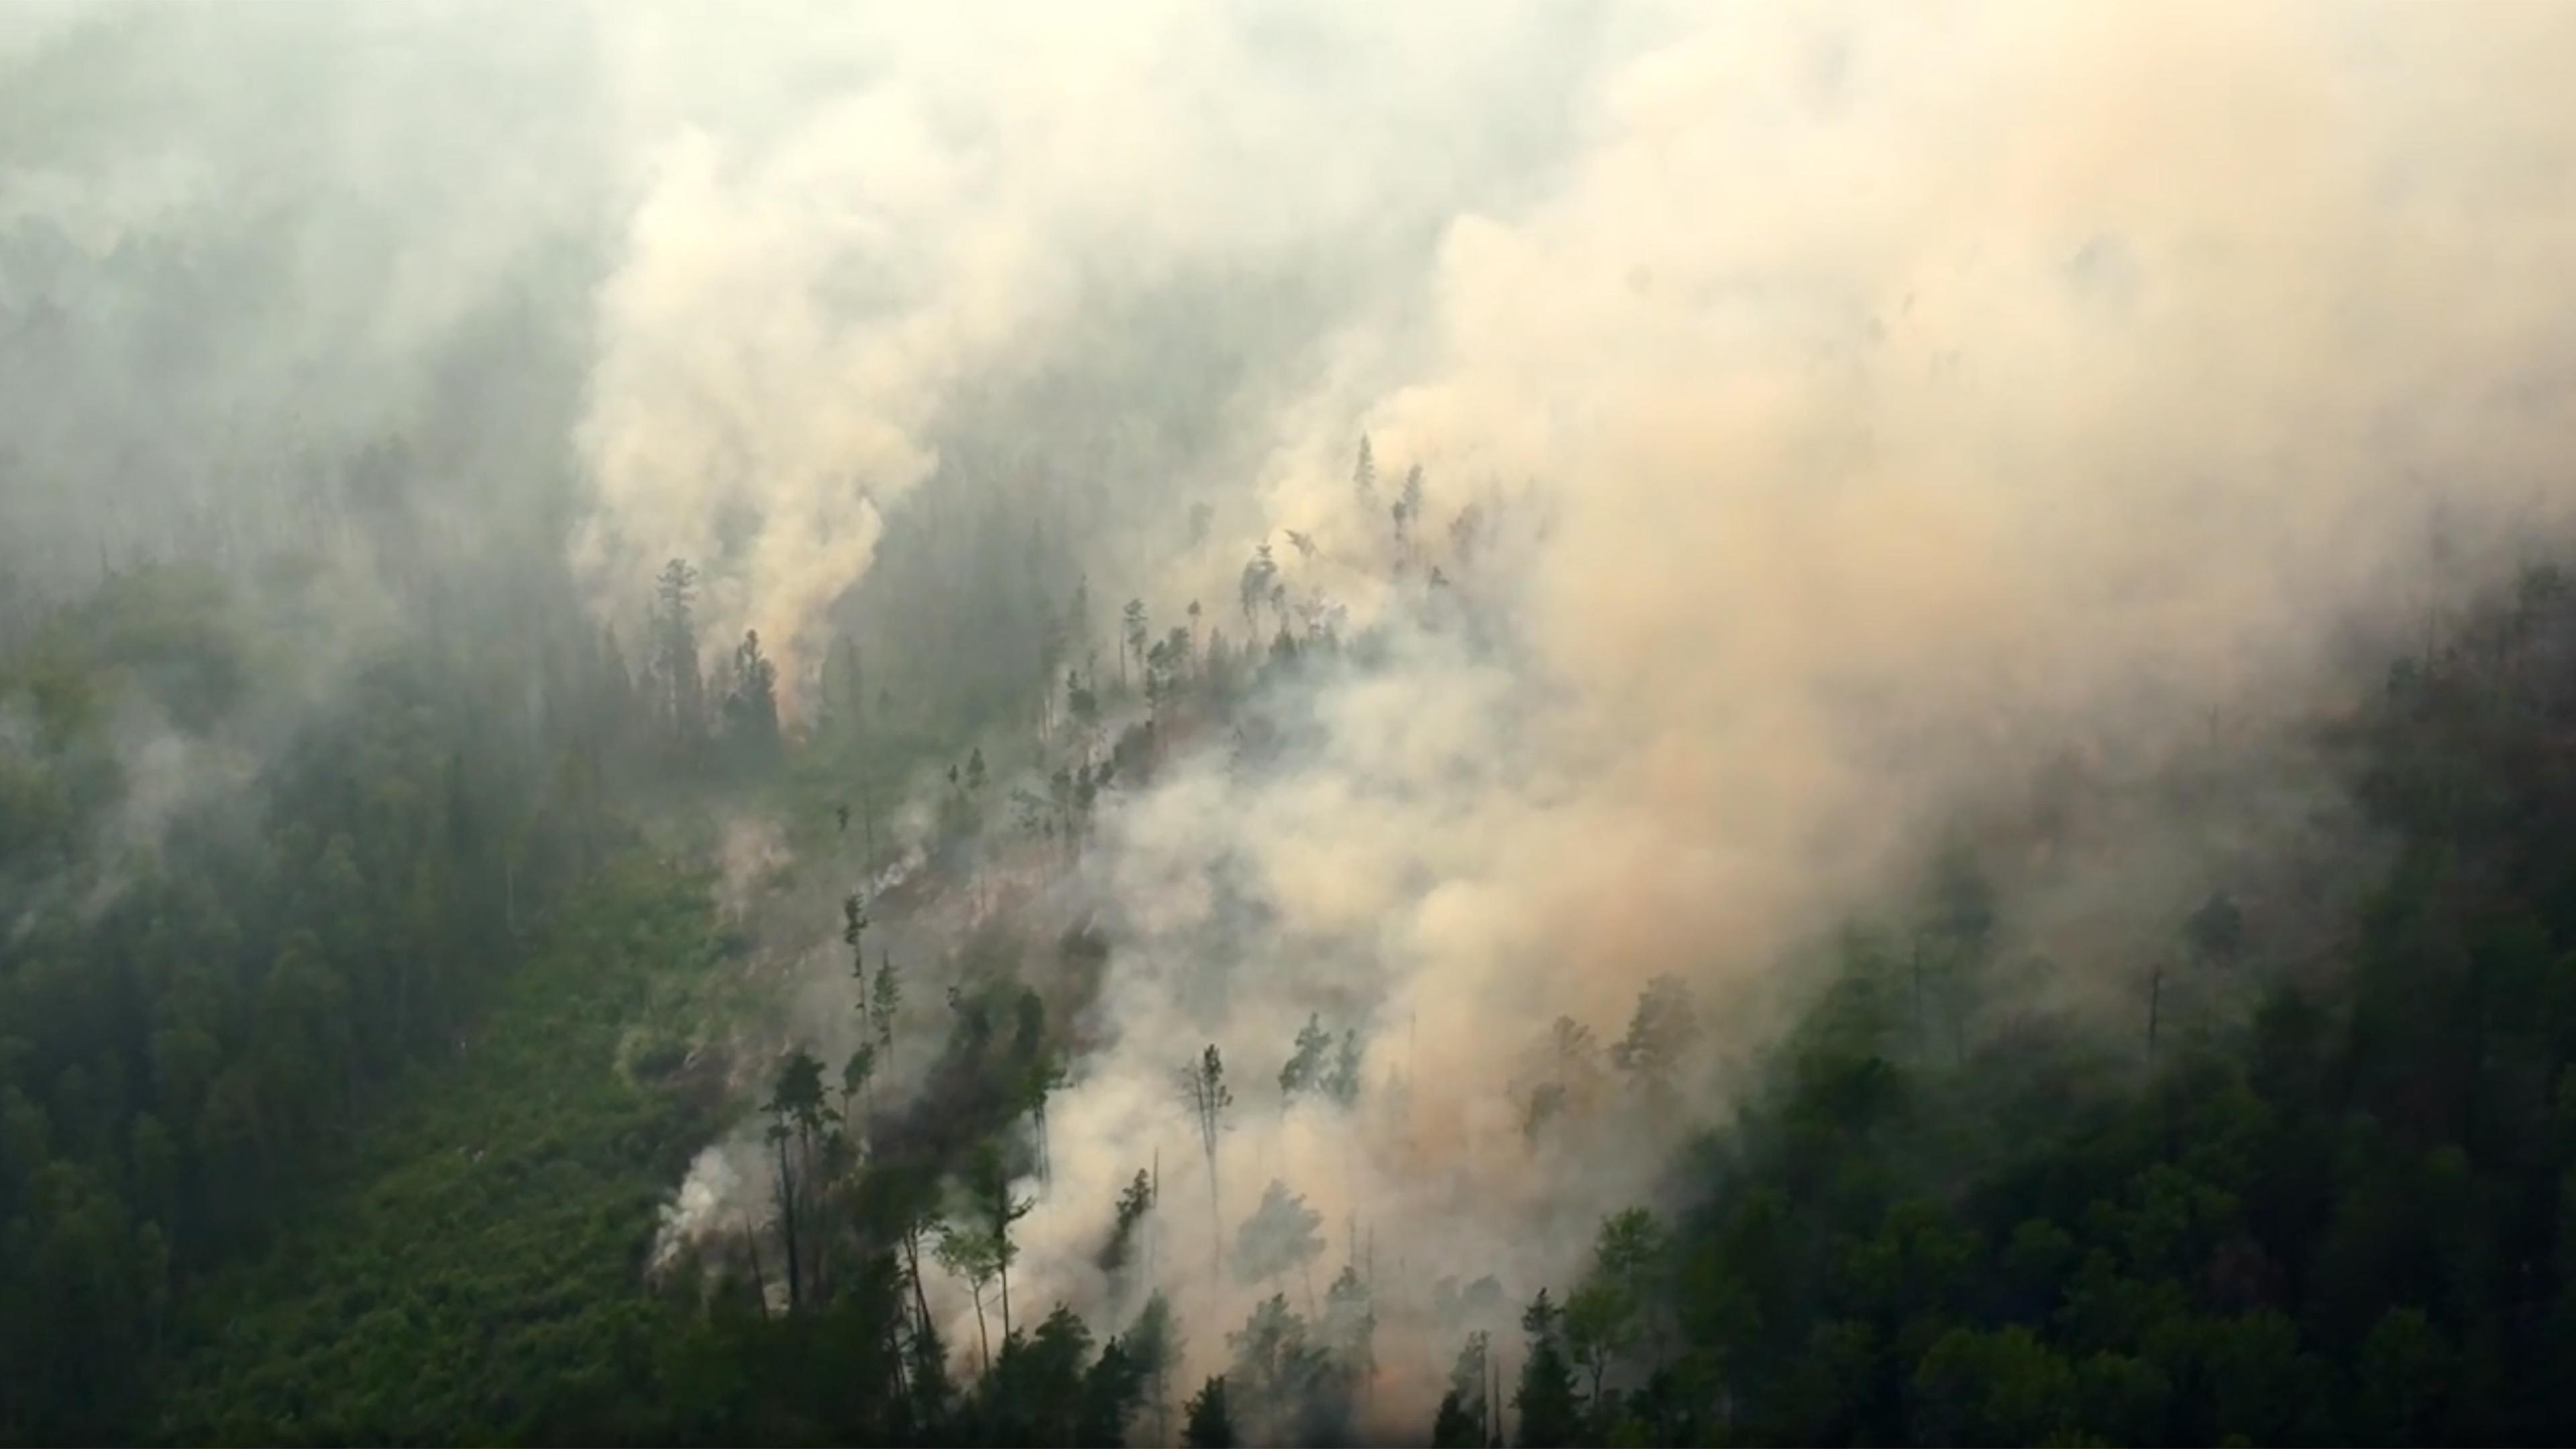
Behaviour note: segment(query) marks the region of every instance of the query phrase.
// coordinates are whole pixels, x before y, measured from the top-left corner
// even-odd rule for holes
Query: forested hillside
[[[509,763],[389,660],[278,769],[251,774],[266,808],[177,800],[108,875],[75,871],[77,832],[133,819],[148,755],[115,732],[147,708],[160,748],[212,750],[293,672],[291,599],[159,568],[116,579],[41,630],[15,669],[10,1016],[51,1026],[9,1041],[12,1436],[338,1441],[421,1437],[1092,1443],[1162,1436],[1318,1441],[1355,1434],[1375,1376],[1371,1261],[1328,1259],[1302,1196],[1278,1182],[1232,1235],[1236,1272],[1290,1281],[1226,1341],[1224,1374],[1176,1383],[1178,1324],[1159,1295],[1096,1328],[1055,1303],[1006,1305],[1014,1235],[1074,1026],[1065,992],[1110,945],[1076,934],[951,990],[922,1101],[936,1113],[864,1111],[875,1053],[893,1046],[892,965],[867,966],[868,902],[844,903],[863,1043],[846,1064],[796,1054],[752,1084],[772,1130],[776,1221],[718,1289],[640,1271],[667,1182],[729,1107],[697,1051],[748,998],[728,964],[759,947],[712,908],[711,879],[675,873],[587,773],[675,748],[671,715],[612,658],[560,723],[552,788],[514,792],[474,775]],[[1972,856],[1949,858],[1917,907],[1868,908],[1816,954],[1826,983],[1752,1077],[1732,1118],[1673,1162],[1661,1198],[1603,1221],[1588,1270],[1525,1290],[1514,1331],[1491,1277],[1437,1300],[1458,1362],[1427,1436],[1439,1442],[2378,1442],[2546,1437],[2568,1348],[2568,1184],[2576,1181],[2575,893],[2576,590],[2542,569],[2390,668],[2360,713],[2312,723],[2310,738],[2394,846],[2351,914],[2286,931],[2333,942],[2329,956],[2287,958],[2225,890],[2182,917],[2123,1007],[2034,1016],[1998,944],[1997,902]],[[1057,716],[1073,772],[988,822],[1069,859],[1103,798],[1192,731],[1261,732],[1289,672],[1369,668],[1321,629],[1301,647],[1282,613],[1259,671],[1174,637],[1137,650],[1129,688],[1073,670]],[[1658,1112],[1697,1036],[1688,994],[1658,983],[1614,1043],[1567,1019],[1523,1120],[1533,1144],[1604,1076],[1627,1082],[1610,1112]],[[750,654],[710,690],[712,788],[798,801],[837,736],[780,744]],[[1346,1101],[1362,1089],[1352,1047],[1311,1023],[1276,1068],[1280,1093]],[[1103,1215],[1112,1274],[1151,1262],[1159,1182],[1144,1172]],[[1193,1068],[1211,1121],[1273,1070],[1241,1048]],[[984,1298],[974,1343],[945,1343],[926,1295],[961,1282]],[[980,747],[939,787],[961,844],[983,819]],[[800,802],[815,834],[847,839],[846,798]],[[1114,752],[1094,721],[1146,705]],[[942,852],[951,890],[977,868]]]
[[[983,0],[964,6],[369,0],[364,5],[15,0],[0,5],[0,1444],[2035,1444],[2555,1442],[2576,1433],[2576,282],[2576,8],[2387,6],[1673,5],[1657,0]]]
[[[621,710],[585,630],[466,661],[415,638],[355,665],[323,658],[327,580],[290,569],[252,583],[177,564],[125,573],[46,621],[10,658],[0,696],[11,729],[1,764],[8,800],[0,882],[9,921],[5,1004],[8,1242],[10,1419],[19,1434],[80,1437],[130,1430],[138,1385],[173,1338],[187,1283],[212,1266],[273,1247],[279,1203],[293,1201],[403,1086],[412,1064],[444,1058],[579,883],[624,842],[603,795]],[[554,692],[531,711],[506,702],[515,669],[550,672]]]
[[[2394,661],[2367,710],[2320,733],[2397,847],[2320,973],[2294,976],[2224,894],[2175,923],[2165,966],[2136,984],[2127,1036],[1993,1014],[1987,915],[1971,909],[1930,926],[1946,989],[1982,994],[1994,1029],[1955,1051],[1922,1007],[1922,937],[1856,934],[1828,991],[1770,1062],[1765,1087],[1683,1167],[1673,1215],[1606,1222],[1590,1274],[1528,1305],[1510,1417],[1515,1442],[2326,1443],[2540,1442],[2568,1421],[2566,1373],[2576,1343],[2576,767],[2576,593],[2559,570],[2542,569],[2420,655]],[[2177,1029],[2172,1006],[2190,977],[2228,982],[2249,1008]],[[1442,1405],[1441,1442],[1472,1443],[1494,1420],[1471,1386]],[[1461,1384],[1477,1384],[1480,1344],[1460,1359]]]

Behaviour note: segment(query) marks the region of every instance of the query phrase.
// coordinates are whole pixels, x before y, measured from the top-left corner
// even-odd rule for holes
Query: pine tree
[[[773,1119],[766,1135],[776,1152],[777,1165],[776,1199],[780,1210],[791,1311],[802,1308],[808,1256],[801,1232],[807,1200],[810,1196],[815,1141],[821,1130],[824,1116],[823,1063],[801,1048],[784,1057],[769,1100],[762,1109]]]
[[[1283,1109],[1299,1095],[1320,1086],[1327,1071],[1325,1058],[1332,1045],[1333,1034],[1321,1027],[1319,1014],[1310,1013],[1309,1020],[1296,1037],[1292,1054],[1280,1070],[1279,1079]]]
[[[1346,1111],[1355,1106],[1362,1084],[1360,1046],[1354,1029],[1345,1029],[1334,1064],[1319,1084],[1324,1094]]]
[[[780,752],[781,742],[774,664],[763,655],[756,630],[747,630],[735,653],[735,683],[726,700],[727,727],[736,759],[757,767],[773,761]]]
[[[1121,656],[1121,689],[1127,686],[1127,659],[1132,654],[1141,670],[1149,636],[1145,604],[1141,599],[1131,599],[1125,606],[1123,612],[1123,638],[1125,649]]]
[[[1212,1237],[1212,1264],[1221,1271],[1223,1248],[1218,1183],[1218,1138],[1224,1127],[1224,1115],[1232,1104],[1232,1096],[1224,1078],[1224,1069],[1218,1048],[1211,1042],[1198,1061],[1180,1068],[1181,1096],[1191,1110],[1198,1129],[1208,1173]]]
[[[1229,1410],[1225,1375],[1209,1378],[1200,1393],[1189,1401],[1183,1443],[1193,1449],[1233,1449],[1238,1443],[1237,1433]]]
[[[683,757],[693,752],[704,731],[703,683],[700,673],[693,609],[698,572],[683,559],[673,558],[667,563],[657,581],[657,605],[653,622],[654,647],[651,667],[655,682],[656,702],[667,740]]]
[[[894,1024],[900,1003],[901,990],[888,952],[881,952],[880,967],[872,984],[867,1012],[868,1019],[881,1049],[891,1050]]]
[[[1111,1236],[1098,1257],[1098,1262],[1104,1273],[1117,1273],[1128,1264],[1136,1235],[1153,1204],[1153,1193],[1148,1173],[1140,1168],[1116,1201]]]
[[[1520,1444],[1528,1449],[1553,1449],[1582,1442],[1584,1414],[1573,1371],[1556,1333],[1560,1313],[1542,1288],[1521,1320],[1531,1342],[1513,1402],[1520,1415]]]

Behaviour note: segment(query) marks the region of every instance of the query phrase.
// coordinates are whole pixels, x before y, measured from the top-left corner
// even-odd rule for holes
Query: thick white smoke
[[[1515,1057],[1561,1011],[1612,1037],[1648,977],[1683,975],[1723,1028],[1778,951],[1914,859],[1947,812],[2072,745],[2133,761],[2177,748],[2213,712],[2256,722],[2310,698],[2335,634],[2473,587],[2568,523],[2568,305],[2576,115],[2553,103],[2550,71],[2576,58],[2576,18],[2538,6],[2461,15],[2417,7],[1733,6],[1627,59],[1577,101],[1585,149],[1531,204],[1456,218],[1421,276],[1426,341],[1356,327],[1323,392],[1296,411],[1264,489],[1270,523],[1321,542],[1315,562],[1281,551],[1293,584],[1393,608],[1392,481],[1412,462],[1427,469],[1424,566],[1444,563],[1468,607],[1507,624],[1499,650],[1411,634],[1397,659],[1311,701],[1321,743],[1284,775],[1193,762],[1110,821],[1098,871],[1126,930],[1101,1009],[1115,1040],[1057,1107],[1056,1191],[1030,1224],[1029,1296],[1099,1297],[1087,1255],[1116,1186],[1159,1147],[1175,1233],[1204,1232],[1193,1139],[1169,1078],[1207,1040],[1236,1062],[1241,1106],[1221,1158],[1228,1230],[1277,1175],[1325,1208],[1330,1270],[1357,1218],[1429,1272],[1500,1270],[1518,1295],[1576,1263],[1598,1212],[1634,1198],[1684,1122],[1617,1116],[1553,1157],[1522,1144],[1507,1090]],[[1349,1141],[1326,1116],[1276,1114],[1270,1078],[1310,1010],[1367,1032],[1369,1089]],[[1458,561],[1440,532],[1491,488],[1526,486],[1541,528],[1483,566]],[[1197,1368],[1214,1370],[1253,1290],[1210,1285],[1181,1276]],[[1227,598],[1248,538],[1177,571],[1170,596]],[[1349,445],[1365,428],[1383,472],[1374,505],[1356,497]],[[1379,1401],[1397,1420],[1429,1413],[1418,1392]],[[1443,1344],[1399,1374],[1420,1391]]]
[[[617,134],[627,138],[634,200],[617,268],[598,295],[599,354],[581,444],[598,496],[576,554],[612,607],[628,607],[666,557],[687,556],[707,568],[710,637],[759,628],[779,643],[791,695],[821,656],[820,615],[867,572],[889,509],[936,472],[940,424],[962,390],[1009,374],[1086,309],[1142,292],[1176,269],[1217,264],[1255,274],[1327,248],[1372,263],[1468,193],[1507,184],[1593,30],[1576,7],[1205,6],[1149,0],[1103,7],[1008,4],[950,8],[605,6],[596,13]]]
[[[1172,278],[1310,309],[1267,333],[1300,340],[1227,417],[1229,455],[1264,459],[1194,554],[1133,566],[1164,520],[1077,541],[1104,613],[1133,593],[1228,626],[1245,556],[1268,540],[1298,601],[1324,596],[1385,633],[1383,657],[1277,704],[1301,730],[1277,768],[1183,745],[1148,790],[1114,792],[1080,875],[1114,948],[1070,1088],[1050,1107],[1053,1182],[1026,1232],[1019,1296],[1104,1310],[1094,1253],[1117,1187],[1160,1157],[1166,1272],[1205,1370],[1255,1290],[1203,1276],[1197,1147],[1170,1077],[1210,1041],[1232,1062],[1239,1106],[1219,1156],[1228,1231],[1278,1176],[1323,1213],[1326,1259],[1368,1258],[1386,1295],[1387,1422],[1417,1423],[1447,1329],[1417,1319],[1431,1279],[1496,1271],[1518,1297],[1577,1258],[1597,1213],[1641,1195],[1683,1119],[1628,1114],[1532,1147],[1513,1077],[1560,1013],[1613,1038],[1650,977],[1687,979],[1720,1045],[1743,1046],[1778,951],[1904,873],[1938,822],[2057,751],[2152,763],[2217,716],[2240,738],[2312,697],[2336,631],[2439,605],[2564,529],[2576,164],[2576,9],[2540,4],[1793,5],[1129,0],[1111,4],[418,6],[13,6],[0,13],[0,301],[18,318],[62,275],[111,279],[79,303],[100,345],[0,352],[0,522],[50,541],[109,513],[165,538],[216,488],[304,507],[281,436],[344,452],[432,413],[456,339],[534,309],[599,252],[573,457],[589,489],[572,547],[603,613],[631,615],[668,556],[704,569],[707,646],[760,629],[796,690],[828,646],[823,617],[865,585],[888,524],[939,485],[978,406],[1164,294]],[[1364,1045],[1358,1112],[1278,1108],[1275,1073],[1309,1014]],[[480,510],[524,482],[452,436],[422,490]],[[754,1189],[707,1166],[674,1231]],[[2042,949],[2095,908],[2053,902],[2021,926]],[[118,310],[164,291],[194,298],[183,328]],[[2178,892],[2196,844],[2175,836],[2145,856]],[[1424,506],[1399,539],[1386,508],[1418,463]],[[1380,468],[1373,499],[1351,480],[1363,432]],[[2309,829],[2287,788],[2261,828]],[[140,388],[160,411],[147,438],[124,425]],[[1084,478],[1113,502],[1163,480]],[[914,1003],[940,1013],[925,940]]]

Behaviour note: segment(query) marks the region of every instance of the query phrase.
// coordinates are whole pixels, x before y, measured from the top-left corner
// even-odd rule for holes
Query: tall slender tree
[[[783,1058],[771,1095],[763,1110],[773,1120],[766,1134],[776,1153],[776,1198],[780,1213],[791,1312],[801,1310],[804,1300],[809,1256],[802,1232],[811,1195],[815,1150],[826,1116],[822,1062],[800,1048]]]
[[[867,1012],[868,1021],[875,1034],[880,1049],[890,1051],[893,1045],[895,1023],[901,1000],[901,990],[891,958],[889,949],[881,950],[880,965],[871,986]]]
[[[698,571],[683,559],[668,560],[657,580],[657,606],[654,613],[652,662],[657,708],[668,743],[683,756],[694,751],[704,732],[703,687],[693,609]]]
[[[1193,1115],[1206,1163],[1210,1203],[1212,1271],[1222,1275],[1223,1239],[1219,1186],[1218,1140],[1225,1126],[1225,1115],[1233,1103],[1218,1046],[1210,1042],[1196,1061],[1179,1068],[1181,1096]]]
[[[1127,687],[1127,660],[1132,654],[1141,670],[1149,637],[1145,603],[1140,598],[1130,600],[1124,607],[1122,619],[1124,650],[1121,655],[1121,688]]]

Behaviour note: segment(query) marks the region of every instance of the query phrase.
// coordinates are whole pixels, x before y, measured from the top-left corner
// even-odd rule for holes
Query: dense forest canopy
[[[2406,8],[1294,3],[847,7],[26,1],[0,10],[0,1442],[1561,1443],[2555,1441],[2576,1416],[2576,491],[2568,478],[2576,17]]]

